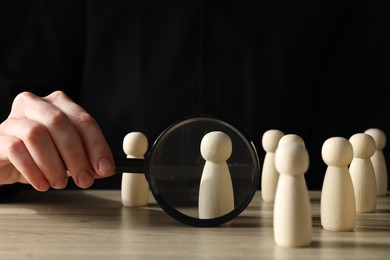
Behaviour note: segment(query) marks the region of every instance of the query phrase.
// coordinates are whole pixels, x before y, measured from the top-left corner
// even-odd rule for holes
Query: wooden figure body
[[[140,206],[144,206],[148,204],[149,198],[149,185],[145,176],[145,174],[139,173],[123,173],[122,177],[121,188],[121,192],[122,204],[129,207]],[[123,143],[123,149],[128,158],[143,158],[148,148],[148,142],[146,137],[143,133],[139,132],[132,132],[127,134],[124,138]]]
[[[359,133],[352,136],[349,140],[352,145],[354,154],[353,159],[349,167],[349,170],[351,177],[353,185],[356,204],[356,209],[357,213],[362,213],[373,212],[376,210],[377,198],[377,185],[373,166],[370,158],[374,154],[376,147],[374,139],[369,134]]]
[[[263,164],[261,180],[261,189],[262,199],[266,202],[274,202],[275,194],[279,176],[279,174],[276,169],[274,160],[275,152],[277,148],[279,141],[284,134],[281,130],[272,129],[265,132],[262,137],[262,144],[263,148],[266,152]]]
[[[295,247],[308,246],[312,240],[312,219],[310,199],[304,175],[309,166],[309,157],[307,151],[302,143],[294,141],[289,141],[279,145],[275,153],[275,165],[280,175],[275,196],[273,218],[274,234],[274,238],[277,245],[287,247]]]
[[[348,167],[353,158],[353,149],[351,143],[345,137],[331,137],[325,141],[322,147],[322,157],[327,166],[322,188],[320,207],[321,215],[321,223],[324,229],[332,231],[350,231],[355,227],[356,221],[356,206],[353,186]]]
[[[200,219],[207,219],[219,217],[228,213],[234,209],[234,195],[232,182],[230,172],[227,163],[228,158],[231,156],[232,150],[232,143],[230,137],[224,133],[219,131],[215,131],[207,134],[202,139],[200,147],[202,157],[205,159],[205,163],[202,174],[199,190],[198,210]]]

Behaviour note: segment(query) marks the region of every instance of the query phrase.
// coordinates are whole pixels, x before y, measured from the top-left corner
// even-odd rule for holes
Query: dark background
[[[335,136],[348,137],[372,127],[381,128],[386,134],[390,134],[389,110],[390,40],[389,33],[390,17],[383,1],[198,1],[14,1],[0,5],[0,118],[5,119],[10,110],[12,100],[19,92],[27,90],[44,96],[54,90],[61,89],[88,110],[99,122],[116,156],[125,156],[122,150],[122,140],[126,133],[133,131],[144,131],[151,145],[162,130],[174,122],[185,117],[202,113],[213,114],[234,124],[244,131],[257,147],[261,163],[265,154],[261,146],[261,136],[267,130],[273,128],[300,135],[304,139],[310,155],[310,167],[306,175],[309,189],[321,189],[326,166],[321,159],[321,146],[326,139]],[[120,188],[121,175],[95,182],[94,188]],[[384,153],[389,165],[390,149],[386,147]]]

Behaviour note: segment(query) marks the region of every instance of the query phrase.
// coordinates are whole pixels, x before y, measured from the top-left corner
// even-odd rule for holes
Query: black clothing
[[[309,189],[321,189],[326,166],[321,160],[321,146],[326,139],[333,136],[349,137],[370,127],[378,127],[390,134],[390,124],[385,115],[389,109],[389,103],[384,91],[390,82],[390,42],[387,30],[390,18],[383,7],[362,1],[300,1],[296,2],[286,1],[78,1],[14,1],[1,5],[0,72],[0,119],[6,119],[12,100],[19,92],[27,90],[44,96],[54,90],[61,89],[93,115],[100,125],[115,155],[123,157],[122,139],[130,131],[143,131],[151,143],[165,127],[182,118],[200,113],[213,114],[234,124],[247,133],[256,146],[262,163],[264,152],[261,145],[261,136],[267,130],[273,128],[300,135],[306,142],[311,162],[306,177]],[[120,188],[120,175],[107,179],[97,180],[94,187],[105,188]]]

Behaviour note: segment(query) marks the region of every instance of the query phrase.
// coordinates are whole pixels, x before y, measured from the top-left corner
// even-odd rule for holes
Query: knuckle
[[[9,157],[14,157],[19,156],[25,152],[25,146],[22,140],[14,138],[8,144],[7,148],[6,148],[9,155]]]
[[[27,91],[23,91],[15,96],[13,103],[14,105],[21,104],[25,103],[25,102],[33,99],[37,97],[32,93]]]
[[[62,111],[58,110],[50,113],[46,118],[46,125],[50,128],[57,128],[61,127],[64,123],[68,121],[68,118]]]
[[[45,127],[42,125],[38,123],[36,123],[25,129],[23,135],[23,139],[28,143],[37,143],[39,138],[40,139],[43,136],[47,135],[47,131]]]
[[[49,97],[53,100],[60,99],[67,99],[67,95],[65,94],[66,93],[60,90],[57,90],[53,92],[49,95],[47,96]]]
[[[65,159],[67,162],[76,163],[77,166],[77,162],[78,163],[82,164],[86,158],[86,155],[84,150],[74,149],[76,150],[68,151],[68,152],[66,156],[65,155],[66,159]]]
[[[75,120],[77,125],[81,126],[82,127],[89,127],[96,126],[97,124],[95,120],[90,114],[83,112],[78,115]]]

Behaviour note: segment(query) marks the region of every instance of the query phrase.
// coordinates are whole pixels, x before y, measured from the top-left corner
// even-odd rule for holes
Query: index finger
[[[95,177],[107,177],[113,175],[115,170],[113,156],[105,138],[100,128],[95,119],[80,106],[71,100],[66,94],[61,91],[56,91],[45,97],[43,99],[55,106],[65,113],[74,125],[80,136],[92,166],[97,174]]]

